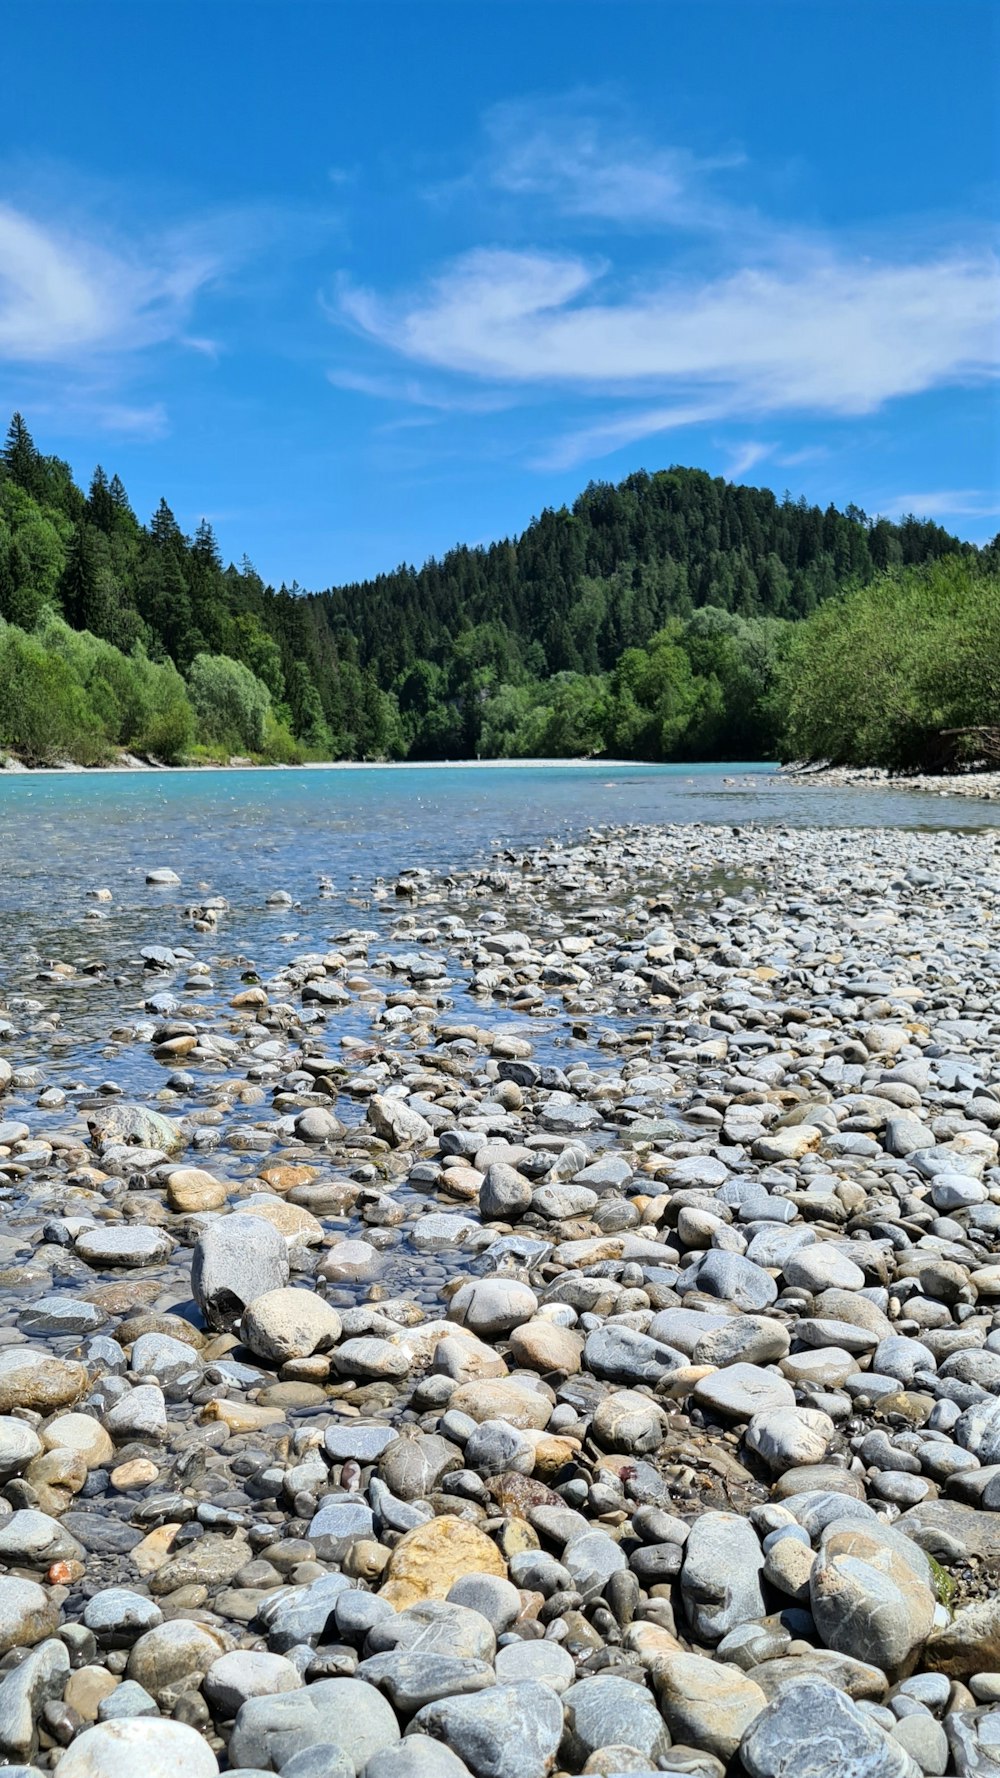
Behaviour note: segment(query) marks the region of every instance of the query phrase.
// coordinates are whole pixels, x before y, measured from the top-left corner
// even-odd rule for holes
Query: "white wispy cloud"
[[[0,205],[0,358],[18,364],[68,363],[107,353],[121,354],[178,336],[196,295],[216,274],[217,261],[206,245],[177,235],[131,247],[45,221],[10,204]]]
[[[556,101],[519,100],[496,105],[486,113],[484,124],[488,147],[482,171],[483,180],[500,192],[549,200],[563,215],[634,227],[721,227],[731,216],[731,209],[711,186],[711,175],[743,164],[744,154],[735,150],[703,160],[682,146],[660,146],[630,127],[618,104],[604,96],[586,92]]]
[[[335,368],[327,371],[327,380],[335,387],[381,400],[406,404],[443,413],[459,412],[481,414],[501,411],[511,406],[514,398],[511,394],[502,392],[436,388],[414,377],[367,373],[346,368]]]
[[[650,437],[722,418],[724,410],[713,404],[677,404],[650,408],[630,408],[613,414],[607,418],[568,430],[551,441],[534,458],[531,466],[538,469],[566,469],[593,458],[605,456]]]
[[[748,473],[756,465],[770,456],[773,447],[767,443],[750,440],[733,451],[725,469],[726,478],[736,480]]]
[[[768,423],[774,417],[848,418],[872,414],[901,398],[996,377],[1000,369],[1000,262],[976,240],[919,249],[887,223],[876,254],[847,238],[768,221],[751,201],[738,203],[718,187],[721,172],[744,165],[738,151],[705,158],[677,146],[657,146],[629,127],[621,109],[577,95],[546,105],[535,101],[497,106],[485,118],[486,151],[456,186],[480,200],[504,196],[503,232],[557,239],[557,247],[481,245],[442,263],[419,287],[399,293],[342,282],[334,305],[341,321],[375,348],[446,383],[450,394],[478,386],[561,408],[562,431],[533,455],[536,467],[566,467],[676,428],[709,422]],[[769,448],[751,444],[737,452],[731,473],[742,474]],[[622,244],[624,223],[647,237],[638,258]],[[599,227],[601,255],[587,250]]]
[[[413,298],[387,302],[364,290],[344,290],[343,311],[360,330],[404,357],[438,368],[494,381],[588,388],[654,384],[716,390],[716,404],[732,412],[769,412],[791,407],[845,414],[868,414],[890,399],[951,381],[996,373],[1000,365],[1000,271],[995,255],[985,253],[895,264],[824,252],[792,265],[743,269],[721,279],[663,278],[641,291],[611,287],[607,271],[576,256],[483,249],[462,255]]]
[[[978,489],[947,489],[899,494],[879,503],[879,512],[889,518],[912,514],[919,518],[958,517],[989,517],[1000,514],[1000,494]]]

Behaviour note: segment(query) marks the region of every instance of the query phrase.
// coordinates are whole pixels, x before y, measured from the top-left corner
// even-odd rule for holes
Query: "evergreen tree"
[[[95,469],[91,482],[86,504],[86,520],[109,536],[115,527],[116,511],[107,476],[99,464]]]
[[[16,411],[11,419],[2,453],[2,459],[7,475],[28,494],[35,495],[40,492],[42,479],[40,458],[23,416]]]

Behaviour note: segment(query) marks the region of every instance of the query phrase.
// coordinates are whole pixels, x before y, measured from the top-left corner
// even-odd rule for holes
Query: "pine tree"
[[[74,532],[66,567],[60,585],[60,594],[66,619],[73,628],[102,634],[105,627],[99,565],[95,545],[93,528],[83,522]]]
[[[8,476],[26,492],[34,496],[40,492],[42,478],[40,457],[23,417],[19,412],[15,412],[11,420],[2,454],[2,460]]]
[[[221,555],[213,529],[209,521],[203,517],[197,526],[191,548],[191,553],[200,564],[221,572],[223,564]]]
[[[120,528],[124,521],[128,521],[133,527],[137,523],[124,486],[117,473],[112,476],[109,486],[109,495],[116,517],[116,522]]]
[[[160,549],[170,548],[175,550],[184,545],[184,538],[173,512],[162,497],[151,520],[149,530],[153,543]]]
[[[94,525],[106,535],[110,535],[115,526],[116,512],[107,476],[99,464],[94,471],[86,503],[86,515],[89,522]]]

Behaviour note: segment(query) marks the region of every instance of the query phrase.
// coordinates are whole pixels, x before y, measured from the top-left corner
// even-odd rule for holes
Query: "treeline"
[[[310,595],[293,586],[267,587],[248,560],[224,566],[211,526],[204,519],[187,538],[164,500],[146,525],[136,517],[121,481],[98,467],[85,494],[61,459],[39,453],[21,416],[14,415],[0,459],[0,741],[31,759],[100,760],[123,748],[168,760],[241,754],[260,759],[505,757],[604,753],[636,758],[769,757],[807,736],[801,721],[789,731],[787,661],[806,671],[793,639],[835,610],[845,589],[893,584],[910,569],[948,563],[972,576],[978,554],[933,523],[871,521],[858,508],[815,507],[686,469],[633,475],[618,486],[591,485],[570,508],[543,512],[520,537],[480,549],[458,548],[418,569],[403,567],[374,581]]]

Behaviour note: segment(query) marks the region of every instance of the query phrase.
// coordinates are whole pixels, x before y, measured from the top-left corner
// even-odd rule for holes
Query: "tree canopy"
[[[187,537],[165,498],[143,525],[119,477],[98,465],[85,494],[63,460],[40,453],[21,414],[14,415],[0,455],[0,640],[31,706],[49,697],[70,726],[24,739],[8,692],[0,706],[0,746],[95,753],[125,745],[175,758],[192,748],[276,758],[429,758],[606,753],[639,758],[771,757],[787,744],[847,754],[836,716],[810,716],[805,689],[812,676],[864,702],[835,641],[860,624],[871,644],[883,610],[879,647],[888,650],[896,599],[913,636],[929,634],[931,589],[951,580],[967,604],[991,560],[929,521],[870,519],[858,508],[820,507],[683,468],[631,475],[618,485],[592,483],[570,507],[544,510],[519,536],[482,548],[460,546],[418,568],[404,566],[366,582],[306,594],[295,585],[267,586],[248,559],[226,565],[207,519]],[[976,628],[962,650],[949,646],[953,691],[933,706],[949,715],[983,704],[953,688],[989,676]],[[896,752],[901,763],[922,751],[900,719]],[[872,586],[863,621],[850,597]],[[867,731],[855,711],[855,754]]]

